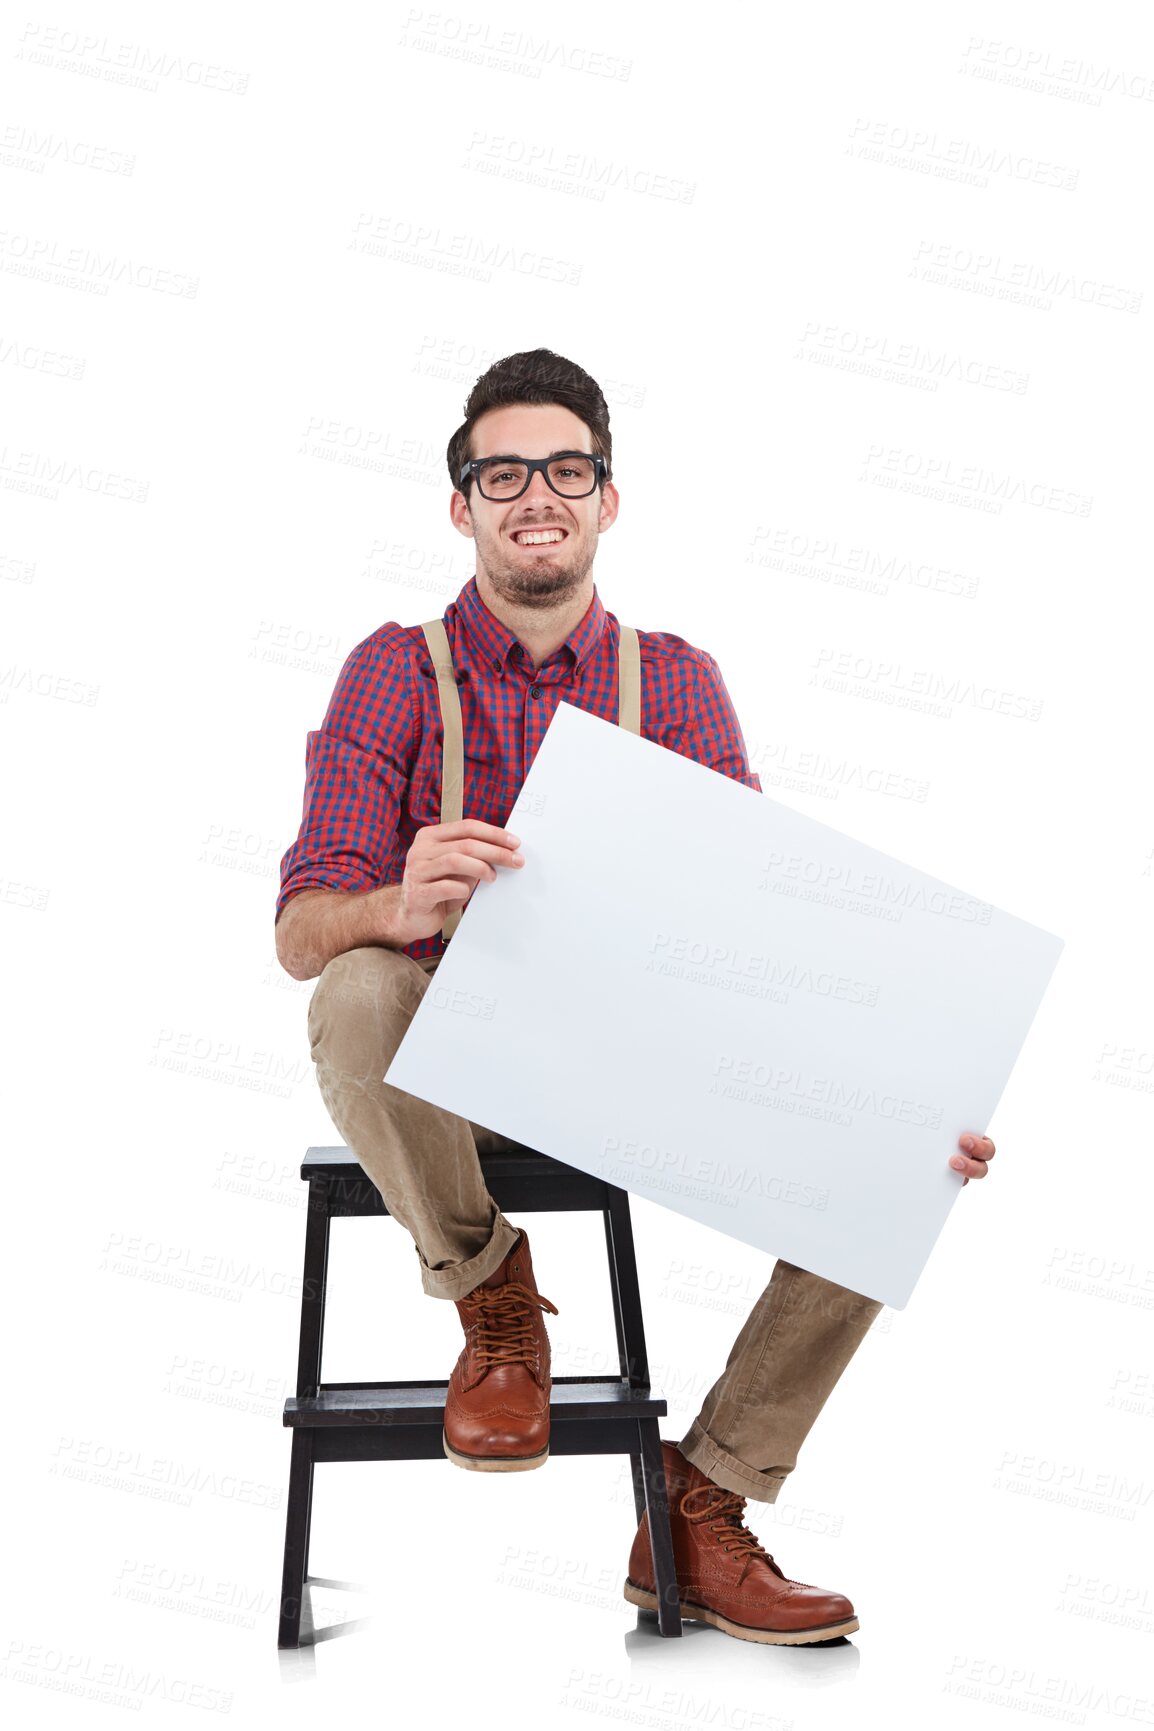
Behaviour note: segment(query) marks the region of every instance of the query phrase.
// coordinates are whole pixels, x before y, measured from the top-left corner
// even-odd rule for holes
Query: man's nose
[[[549,486],[543,471],[537,469],[531,476],[529,485],[520,503],[527,501],[539,504],[543,503],[550,504],[555,501],[557,496]]]

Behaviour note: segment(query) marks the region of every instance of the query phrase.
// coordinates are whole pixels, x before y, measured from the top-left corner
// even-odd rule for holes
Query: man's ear
[[[474,538],[475,533],[467,499],[460,490],[455,489],[450,500],[450,517],[455,527],[462,533],[470,538]]]
[[[602,490],[602,496],[598,527],[599,533],[605,531],[615,521],[620,503],[618,491],[612,482],[607,482]]]

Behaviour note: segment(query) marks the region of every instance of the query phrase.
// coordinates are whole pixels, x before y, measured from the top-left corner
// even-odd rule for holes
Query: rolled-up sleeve
[[[418,727],[407,642],[400,628],[383,627],[353,649],[341,670],[320,728],[306,735],[306,780],[299,836],[281,859],[276,920],[291,897],[304,890],[368,891],[392,880],[400,816],[416,750]]]
[[[696,689],[689,719],[676,748],[681,753],[759,792],[763,791],[759,775],[751,770],[742,731],[731,699],[717,662],[702,649],[695,653]]]

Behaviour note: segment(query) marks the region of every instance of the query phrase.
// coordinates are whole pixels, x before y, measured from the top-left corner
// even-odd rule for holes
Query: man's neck
[[[546,610],[522,607],[506,602],[494,592],[486,577],[478,570],[476,580],[478,595],[489,611],[514,633],[531,658],[534,672],[562,645],[585,616],[593,599],[594,585],[591,575],[577,593],[556,607]]]

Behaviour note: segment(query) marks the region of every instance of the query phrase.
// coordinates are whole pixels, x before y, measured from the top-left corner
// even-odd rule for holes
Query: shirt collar
[[[505,672],[508,655],[520,640],[486,605],[479,594],[474,573],[461,591],[455,604],[467,636],[489,670]],[[580,673],[598,647],[606,627],[606,614],[594,584],[592,600],[584,616],[560,647],[570,650],[575,671]]]

